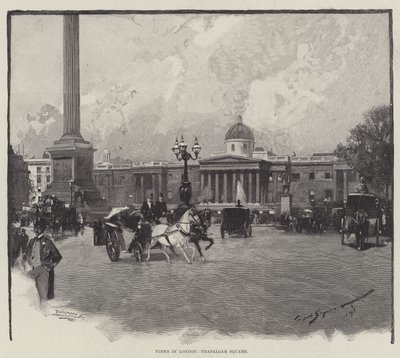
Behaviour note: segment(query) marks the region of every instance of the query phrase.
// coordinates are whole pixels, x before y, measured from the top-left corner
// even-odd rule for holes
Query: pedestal
[[[291,213],[292,199],[292,198],[291,194],[282,194],[281,197],[281,214],[286,213]]]
[[[90,143],[83,140],[75,140],[77,139],[66,140],[62,140],[55,141],[53,146],[46,149],[50,154],[52,161],[52,182],[47,188],[45,195],[54,195],[60,200],[73,205],[83,204],[84,200],[90,206],[95,207],[104,205],[100,193],[94,185],[92,177],[93,173],[93,154],[95,150]]]

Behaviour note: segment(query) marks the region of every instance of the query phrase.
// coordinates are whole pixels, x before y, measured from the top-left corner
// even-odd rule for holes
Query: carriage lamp
[[[259,214],[263,214],[263,211],[261,210],[260,209]]]

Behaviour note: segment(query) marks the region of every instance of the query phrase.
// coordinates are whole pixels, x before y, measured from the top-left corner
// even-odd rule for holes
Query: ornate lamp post
[[[189,206],[190,201],[192,193],[191,184],[188,178],[188,168],[187,164],[188,160],[196,160],[201,150],[201,146],[199,145],[197,137],[195,138],[195,142],[192,149],[194,156],[187,151],[187,145],[183,138],[183,134],[179,143],[177,138],[172,150],[179,161],[184,161],[184,172],[182,177],[181,184],[179,189],[180,199],[185,206]]]
[[[73,189],[74,181],[72,180],[69,181],[70,193],[70,204],[71,208],[73,204],[72,199],[73,201]]]

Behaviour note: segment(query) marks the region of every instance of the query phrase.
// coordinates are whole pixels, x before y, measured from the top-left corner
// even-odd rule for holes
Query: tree
[[[391,106],[378,106],[364,113],[364,122],[359,124],[350,130],[350,135],[346,140],[345,144],[339,143],[335,151],[335,155],[345,161],[362,176],[379,192],[384,192],[387,198],[389,189],[393,184],[393,163],[394,155],[392,117]]]

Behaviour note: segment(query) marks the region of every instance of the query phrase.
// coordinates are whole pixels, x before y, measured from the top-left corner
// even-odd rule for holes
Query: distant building
[[[241,181],[249,206],[279,206],[282,192],[282,178],[289,156],[276,154],[261,147],[256,147],[254,135],[251,129],[244,123],[239,115],[237,122],[229,128],[225,136],[225,152],[189,163],[189,179],[192,184],[192,202],[197,203],[206,201],[211,204],[231,204],[235,202],[237,181]],[[115,165],[111,163],[110,151],[106,149],[103,154],[103,162],[94,166],[94,178],[96,186],[110,205],[141,204],[150,192],[156,194],[163,191],[166,202],[170,204],[179,204],[178,190],[183,172],[183,162],[173,163],[154,161]],[[342,200],[347,193],[353,191],[359,176],[345,163],[337,158],[331,153],[317,153],[307,156],[298,156],[293,152],[290,157],[291,163],[291,185],[292,201],[295,206],[308,206],[311,198],[320,203],[325,199],[332,201]]]
[[[23,206],[27,206],[29,201],[29,174],[28,167],[24,161],[22,155],[17,155],[11,146],[9,146],[8,159],[8,200],[9,210],[15,211],[21,210]]]
[[[27,164],[29,172],[30,187],[29,200],[30,204],[36,203],[38,199],[47,188],[48,184],[52,183],[52,165],[51,160],[48,154],[44,152],[42,158],[37,158],[25,159],[25,163]]]

